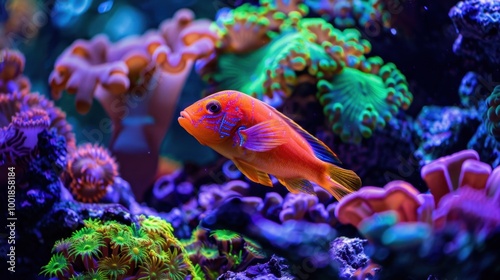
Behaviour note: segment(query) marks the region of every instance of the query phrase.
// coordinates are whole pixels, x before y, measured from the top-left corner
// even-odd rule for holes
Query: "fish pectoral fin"
[[[239,145],[244,148],[253,151],[259,152],[263,152],[271,150],[287,142],[288,141],[286,129],[285,125],[281,121],[272,119],[272,120],[265,121],[251,127],[239,130],[238,131],[239,139],[240,137]]]
[[[290,192],[295,194],[300,193],[305,193],[315,195],[317,194],[315,193],[312,185],[308,180],[300,178],[292,178],[290,179],[278,179],[280,183],[286,187]]]
[[[236,167],[248,178],[254,182],[261,184],[266,186],[273,187],[273,184],[268,174],[264,172],[258,170],[253,167],[247,163],[244,162],[240,160],[233,159],[233,161]]]

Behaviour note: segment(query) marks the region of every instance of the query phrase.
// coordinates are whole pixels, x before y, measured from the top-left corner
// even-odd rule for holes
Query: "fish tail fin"
[[[354,171],[342,168],[332,164],[327,164],[327,174],[329,178],[328,182],[321,186],[325,189],[331,194],[339,201],[343,197],[350,193],[354,192],[360,188],[362,183],[360,178]]]

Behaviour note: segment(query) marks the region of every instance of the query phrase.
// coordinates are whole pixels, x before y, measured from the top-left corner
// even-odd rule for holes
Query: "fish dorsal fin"
[[[287,142],[289,140],[286,136],[286,130],[283,123],[280,120],[272,119],[257,124],[248,128],[245,128],[238,130],[239,140],[239,145],[242,147],[252,151],[259,152],[263,152],[268,151],[277,147]]]
[[[247,177],[254,182],[261,184],[266,186],[273,187],[272,181],[267,173],[260,171],[256,169],[252,166],[241,160],[235,159],[232,160],[236,167]]]
[[[263,102],[265,105],[279,116],[306,140],[313,150],[316,157],[322,161],[337,165],[342,163],[335,153],[327,146],[325,144],[309,133],[292,120],[268,104]]]
[[[305,193],[315,195],[315,193],[312,185],[308,180],[299,178],[293,178],[291,179],[278,179],[280,183],[286,187],[290,192],[295,194],[300,193]]]

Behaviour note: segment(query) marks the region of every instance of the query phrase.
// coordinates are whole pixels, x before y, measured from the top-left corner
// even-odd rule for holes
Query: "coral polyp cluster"
[[[55,242],[53,249],[54,254],[47,265],[43,266],[40,274],[53,278],[62,279],[76,278],[103,279],[172,279],[179,280],[188,277],[192,279],[202,279],[202,275],[198,275],[185,250],[177,239],[172,235],[171,228],[167,222],[157,219],[140,216],[137,227],[134,223],[130,227],[114,221],[103,222],[96,220],[85,220],[85,227],[73,232],[72,236]],[[157,229],[145,228],[144,224],[154,224]]]
[[[76,142],[71,126],[66,120],[66,114],[43,96],[36,93],[31,93],[23,91],[4,94],[0,94],[0,124],[3,136],[0,140],[0,151],[2,162],[13,162],[29,154],[35,148],[37,140],[38,134],[45,129],[54,130],[58,135],[63,136],[66,140],[66,148],[73,149]]]
[[[28,79],[22,75],[25,65],[25,58],[23,54],[18,51],[10,49],[0,49],[0,93],[9,93],[21,91],[29,91],[31,85]]]
[[[383,0],[305,0],[304,3],[317,13],[328,18],[330,20],[338,27],[354,27],[357,25],[366,29],[371,28],[373,24],[378,24],[384,28],[389,28],[391,24],[391,16]]]
[[[183,241],[191,261],[199,265],[205,276],[205,279],[217,279],[218,276],[228,271],[240,271],[244,269],[255,260],[264,258],[265,255],[259,245],[235,232],[228,230],[216,230],[210,231],[200,228],[196,228],[192,234],[191,239]]]
[[[197,70],[210,85],[208,93],[230,88],[244,92],[260,99],[278,103],[291,96],[299,85],[308,83],[316,85],[318,99],[323,107],[327,122],[343,141],[358,143],[364,138],[370,137],[376,129],[382,128],[400,109],[407,110],[413,100],[404,75],[391,63],[386,63],[379,57],[365,57],[371,50],[371,44],[361,36],[360,32],[354,29],[338,30],[323,19],[313,18],[302,18],[302,10],[296,5],[290,5],[286,11],[290,16],[282,18],[283,12],[273,9],[262,1],[260,7],[245,5],[220,14],[214,26],[221,38],[222,43],[218,44],[215,55],[198,63]],[[270,18],[282,19],[279,24],[279,28],[273,28]]]
[[[489,133],[498,141],[500,141],[500,86],[497,86],[486,100],[487,109],[484,115],[486,127]]]
[[[407,84],[403,75],[397,70],[393,64],[387,64],[381,67],[374,67],[368,73],[357,69],[347,68],[341,73],[335,76],[329,81],[321,80],[318,84],[319,91],[317,96],[324,107],[324,112],[332,126],[333,131],[338,134],[344,142],[352,142],[359,143],[362,138],[370,138],[376,129],[384,128],[388,121],[401,109],[406,110],[410,105],[413,99],[412,95],[408,90]]]
[[[76,199],[83,202],[96,202],[106,195],[108,188],[114,184],[115,179],[118,175],[118,168],[116,163],[107,150],[97,145],[88,144],[84,144],[69,154],[67,170],[67,174],[69,178],[69,188]]]

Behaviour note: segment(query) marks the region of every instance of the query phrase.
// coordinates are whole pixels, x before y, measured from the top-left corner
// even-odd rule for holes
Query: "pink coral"
[[[404,222],[414,222],[419,220],[418,210],[422,203],[418,196],[418,191],[410,184],[403,181],[394,181],[385,185],[383,189],[375,187],[364,187],[359,191],[343,198],[339,203],[336,209],[336,215],[341,223],[350,223],[358,227],[363,220],[370,217],[376,213],[388,211],[396,211],[398,220]]]
[[[463,183],[472,184],[471,187],[478,188],[484,188],[488,177],[491,171],[491,167],[483,163],[479,162],[479,156],[477,152],[473,150],[465,150],[460,152],[444,157],[438,159],[424,166],[421,171],[421,175],[426,183],[435,199],[435,203],[438,204],[443,196],[458,189]],[[479,178],[479,182],[475,180]]]
[[[482,231],[484,233],[491,232],[500,226],[499,204],[487,196],[484,190],[480,190],[467,186],[463,186],[452,194],[447,195],[442,198],[437,209],[434,214],[434,226],[437,228],[442,228],[448,223],[452,223],[461,225],[462,229],[478,233]]]
[[[116,177],[118,176],[117,165],[115,161],[109,154],[107,150],[97,145],[86,144],[79,147],[69,155],[67,174],[70,182],[69,187],[74,197],[78,200],[84,202],[96,202],[106,195],[108,187],[113,185]]]

